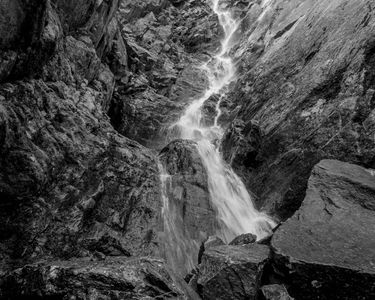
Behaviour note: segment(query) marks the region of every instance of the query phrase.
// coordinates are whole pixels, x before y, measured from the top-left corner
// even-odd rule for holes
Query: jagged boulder
[[[87,260],[49,261],[27,265],[5,275],[0,283],[0,299],[87,299],[91,300],[98,299],[135,299],[198,299],[197,295],[192,291],[167,268],[162,260],[148,258],[117,258],[94,262]]]
[[[176,140],[164,148],[160,154],[160,160],[165,171],[164,194],[165,192],[164,215],[167,222],[164,229],[166,236],[166,260],[173,265],[175,270],[185,275],[197,265],[198,254],[202,242],[209,236],[214,234],[217,228],[216,214],[210,200],[208,188],[207,175],[196,146],[195,142],[184,140]]]
[[[262,293],[266,300],[292,300],[294,299],[290,297],[285,287],[286,286],[275,284],[269,284],[271,285],[266,285],[261,288]]]
[[[275,252],[275,265],[280,272],[284,273],[290,294],[297,299],[373,299],[375,295],[375,242],[373,237],[375,229],[375,171],[355,165],[333,160],[323,160],[315,167],[309,180],[309,184],[305,199],[301,207],[294,216],[284,223],[275,233],[272,240],[272,247]]]
[[[198,257],[198,264],[200,264],[202,259],[203,253],[210,248],[214,247],[219,246],[225,245],[225,242],[220,238],[216,236],[209,236],[208,239],[203,242],[202,243],[199,250]]]
[[[238,236],[232,240],[229,244],[230,245],[246,245],[248,244],[255,243],[257,238],[255,235],[249,233],[247,234],[243,234]]]
[[[202,261],[199,266],[198,281],[198,290],[203,299],[220,299],[224,300],[235,299],[257,299],[257,295],[264,267],[269,258],[270,251],[268,246],[256,244],[251,244],[244,246],[224,246],[212,247],[205,251],[202,257]]]

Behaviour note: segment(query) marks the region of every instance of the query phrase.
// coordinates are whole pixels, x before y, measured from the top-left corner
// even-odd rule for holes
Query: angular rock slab
[[[243,246],[219,246],[208,249],[203,255],[199,270],[198,286],[203,299],[227,300],[236,299],[256,299],[258,289],[265,264],[269,256],[269,249],[266,245],[253,244]]]
[[[358,166],[333,160],[322,160],[314,169],[310,178],[305,200],[297,213],[280,227],[273,236],[272,245],[276,254],[276,264],[287,273],[290,294],[297,299],[375,299],[375,172]]]
[[[25,266],[10,273],[0,283],[0,299],[19,299],[22,295],[22,299],[29,299],[35,297],[39,299],[104,299],[157,299],[197,299],[198,297],[194,292],[190,291],[182,281],[177,279],[165,266],[162,260],[148,258],[119,258],[96,262],[85,260],[75,260],[65,261],[43,262]]]
[[[202,242],[206,240],[208,236],[213,235],[217,229],[217,222],[216,213],[211,203],[208,188],[207,174],[202,162],[201,158],[197,150],[195,142],[184,140],[175,140],[165,147],[160,154],[160,160],[166,173],[168,178],[165,179],[163,190],[164,201],[163,205],[164,231],[165,238],[163,242],[166,246],[165,253],[167,262],[172,266],[173,270],[182,276],[184,276],[196,266],[200,247]]]
[[[266,300],[292,300],[294,299],[290,297],[284,285],[272,284],[271,285],[267,285],[262,287],[261,289],[264,296]]]

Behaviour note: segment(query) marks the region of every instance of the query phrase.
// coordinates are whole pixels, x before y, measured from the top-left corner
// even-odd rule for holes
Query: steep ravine
[[[375,7],[371,0],[356,1],[342,0],[129,0],[107,1],[83,0],[0,0],[0,223],[0,299],[287,299],[375,299],[375,222],[374,57]],[[281,223],[275,229],[272,219]]]

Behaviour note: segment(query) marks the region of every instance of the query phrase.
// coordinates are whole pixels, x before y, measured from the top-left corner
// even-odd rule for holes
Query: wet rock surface
[[[276,217],[283,219],[289,218],[300,205],[304,197],[308,179],[312,167],[322,159],[332,158],[374,168],[374,143],[372,127],[374,80],[373,76],[374,36],[372,29],[375,19],[372,1],[352,2],[341,0],[321,0],[316,2],[302,1],[269,1],[263,8],[259,1],[250,2],[239,30],[239,42],[233,52],[239,66],[239,77],[235,87],[229,93],[230,102],[241,107],[237,118],[246,124],[250,121],[256,122],[261,130],[260,148],[252,152],[253,144],[248,147],[250,153],[256,154],[255,163],[245,167],[247,160],[247,153],[243,148],[243,139],[231,144],[229,148],[225,148],[224,156],[229,159],[237,156],[238,161],[233,160],[233,165],[252,191],[258,196],[258,205]]]
[[[166,194],[168,203],[164,203],[165,215],[169,220],[164,229],[167,236],[166,249],[167,260],[174,264],[174,268],[185,275],[197,264],[199,250],[202,242],[209,236],[215,233],[217,226],[216,212],[212,206],[208,190],[207,174],[200,157],[194,142],[185,140],[176,140],[164,148],[160,154],[160,160],[166,172],[169,176],[166,182]],[[176,253],[175,249],[180,247],[181,251],[176,252],[181,254],[175,258],[173,253]]]
[[[259,208],[284,221],[273,236],[255,244],[252,235],[239,236],[229,246],[216,237],[218,222],[209,196],[206,171],[193,142],[176,140],[172,125],[191,101],[204,94],[209,81],[199,66],[219,49],[223,31],[207,0],[46,1],[0,0],[0,224],[0,299],[200,299],[193,289],[204,299],[256,299],[262,295],[267,299],[375,299],[374,281],[375,183],[374,177],[375,83],[374,5],[372,1],[320,0],[278,1],[222,0],[218,6],[230,10],[242,23],[230,42],[235,44],[230,54],[236,61],[238,78],[229,86],[226,95],[213,95],[203,106],[204,123],[212,125],[217,114],[216,105],[220,100],[221,115],[218,121],[227,129],[220,148],[224,157],[245,181]],[[190,271],[188,287],[181,279]]]
[[[197,67],[210,57],[207,51],[214,50],[220,46],[220,37],[222,33],[217,18],[206,1],[195,0],[177,2],[163,1],[123,1],[120,7],[121,32],[124,38],[128,55],[128,65],[127,72],[119,78],[112,107],[109,113],[114,127],[122,134],[150,147],[161,149],[167,143],[166,134],[170,125],[178,119],[186,105],[198,96],[203,94],[207,86],[207,79],[202,71]]]
[[[263,270],[266,263],[269,257],[270,252],[268,246],[254,244],[243,246],[219,246],[210,248],[206,250],[202,257],[202,261],[199,267],[198,282],[198,289],[203,299],[256,299]]]
[[[292,285],[287,289],[293,298],[300,299],[371,299],[375,294],[375,271],[374,267],[375,251],[373,235],[375,228],[375,217],[374,202],[375,188],[374,171],[354,165],[333,160],[322,160],[314,169],[310,178],[306,197],[301,207],[292,218],[285,222],[274,234],[271,245],[275,252],[275,263],[285,274],[287,283]]]

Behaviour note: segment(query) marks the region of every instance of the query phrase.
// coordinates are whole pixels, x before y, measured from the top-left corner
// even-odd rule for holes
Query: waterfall
[[[267,215],[256,210],[249,194],[244,184],[222,157],[218,145],[224,133],[224,129],[217,122],[221,114],[220,105],[229,85],[236,77],[236,67],[229,54],[233,43],[233,37],[239,24],[232,16],[231,12],[222,10],[219,5],[219,0],[212,0],[212,8],[217,15],[224,32],[224,37],[221,43],[221,50],[200,68],[207,74],[209,85],[204,95],[190,104],[177,122],[171,126],[180,134],[178,138],[195,141],[200,155],[207,172],[210,197],[212,203],[217,213],[219,228],[216,234],[227,242],[239,235],[245,233],[251,233],[256,235],[258,240],[268,235],[276,224]],[[213,126],[206,126],[203,121],[202,110],[203,104],[214,95],[219,95],[216,107],[216,116]],[[165,226],[169,231],[173,229],[170,222],[173,211],[168,211],[168,200],[164,191],[164,206],[163,211]],[[168,174],[163,173],[162,179],[163,190],[167,187]],[[178,233],[168,232],[171,237],[186,243],[182,238],[178,238]],[[175,247],[178,251],[189,248],[184,245]]]

